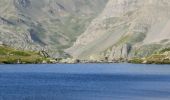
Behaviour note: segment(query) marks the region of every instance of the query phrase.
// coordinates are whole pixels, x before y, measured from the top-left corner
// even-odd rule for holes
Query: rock
[[[44,60],[43,59],[42,64],[47,64],[47,62],[48,61]]]
[[[130,45],[126,44],[125,43],[122,47],[122,58],[128,58],[128,54],[129,54],[131,48]]]
[[[40,51],[40,55],[46,58],[50,57],[48,53],[45,51]]]
[[[4,44],[1,40],[0,42],[0,46],[4,45]]]
[[[6,24],[6,22],[2,19],[4,18],[0,18],[0,25]]]
[[[60,60],[59,64],[60,63],[67,63],[72,64],[77,63],[77,59],[68,58]]]
[[[11,25],[15,24],[14,23],[0,16],[0,25],[5,25],[6,24]]]
[[[30,8],[31,2],[30,0],[18,0],[18,3],[24,8],[28,8],[29,6]]]
[[[129,51],[130,53],[131,46],[129,44],[125,44],[123,45],[117,46],[113,46],[111,53],[109,57],[109,59],[110,61],[115,60],[124,59],[125,61],[128,57]]]
[[[54,59],[50,59],[50,63],[56,63],[58,62]]]

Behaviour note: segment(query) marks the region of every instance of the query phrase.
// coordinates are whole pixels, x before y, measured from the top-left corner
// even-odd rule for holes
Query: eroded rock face
[[[119,60],[122,59],[126,60],[128,57],[131,47],[129,44],[126,44],[118,46],[113,46],[112,50],[109,56],[109,61]]]

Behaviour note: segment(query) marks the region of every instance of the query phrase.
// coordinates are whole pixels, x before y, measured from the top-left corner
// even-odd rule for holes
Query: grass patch
[[[154,54],[152,55],[147,57],[142,59],[143,58],[131,58],[133,59],[129,60],[129,63],[142,64],[142,63],[147,64],[170,64],[170,57],[169,59],[166,55],[160,54]]]
[[[133,58],[128,61],[130,63],[139,64],[143,63],[143,60],[140,58]]]
[[[32,55],[28,53],[23,51],[13,51],[9,54],[12,54],[20,56],[30,56]]]
[[[5,46],[0,46],[0,63],[10,64],[21,63],[27,64],[30,63],[41,63],[46,59],[38,53],[37,52],[27,51],[16,50],[12,48]]]

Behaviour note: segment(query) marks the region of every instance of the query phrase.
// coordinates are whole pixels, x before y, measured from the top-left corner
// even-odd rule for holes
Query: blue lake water
[[[170,65],[146,65],[124,64],[69,64],[54,64],[50,65],[0,65],[0,100],[170,100]]]

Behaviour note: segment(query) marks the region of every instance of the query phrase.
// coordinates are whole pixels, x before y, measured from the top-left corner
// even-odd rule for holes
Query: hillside
[[[101,61],[105,60],[111,62],[117,60],[126,60],[136,58],[148,58],[155,55],[162,55],[162,53],[157,53],[163,50],[167,50],[164,52],[169,52],[170,44],[170,0],[68,0],[4,0],[0,0],[0,42],[8,46],[21,50],[40,51],[42,50],[48,52],[49,55],[54,58],[61,58],[70,57],[74,59],[89,60],[96,61]]]
[[[153,53],[162,49],[170,47],[170,23],[169,25],[170,17],[170,0],[110,0],[104,9],[104,10],[98,17],[93,20],[87,29],[77,40],[72,47],[65,51],[72,55],[76,58],[98,60],[107,58],[109,61],[121,59],[127,59],[135,57],[144,57],[152,55]]]
[[[25,64],[30,63],[42,63],[44,59],[45,62],[45,57],[41,55],[40,54],[39,52],[25,51],[23,51],[12,48],[6,46],[0,45],[0,65],[1,63],[10,64],[21,63]]]
[[[63,49],[70,47],[76,39],[85,29],[91,21],[94,18],[101,12],[107,2],[107,0],[56,0],[0,0],[0,41],[7,45],[17,48],[27,50],[45,50],[49,52],[51,56],[58,57],[63,54]]]

